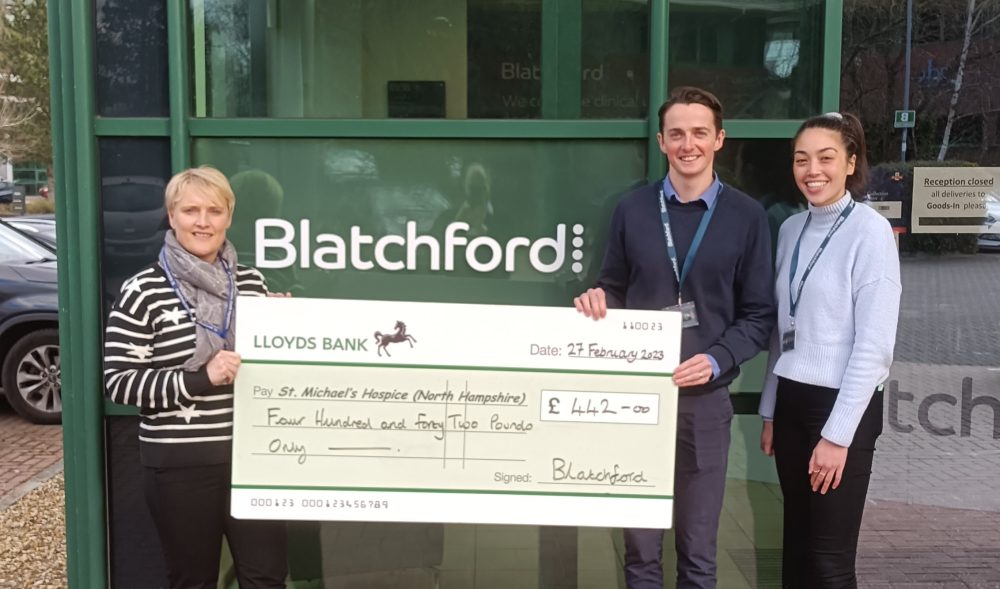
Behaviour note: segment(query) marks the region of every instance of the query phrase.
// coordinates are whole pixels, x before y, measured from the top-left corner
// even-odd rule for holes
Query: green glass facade
[[[761,2],[749,7],[733,3],[671,2],[668,68],[671,85],[691,85],[713,89],[725,106],[727,116],[732,119],[806,118],[816,112],[822,101],[824,18],[824,4],[807,0],[794,2]]]
[[[191,3],[193,52],[194,114],[199,117],[347,118],[352,119],[417,118],[479,119],[538,118],[638,119],[644,117],[648,98],[648,6],[646,2],[599,0],[567,2],[520,1],[512,2],[436,0],[416,3],[393,0],[253,3],[212,0]]]
[[[728,109],[726,146],[718,161],[722,179],[762,197],[781,193],[774,172],[800,119],[839,104],[841,1],[733,2],[594,0],[459,0],[409,1],[209,0],[134,2],[49,0],[56,182],[58,202],[69,575],[73,587],[135,587],[160,569],[135,570],[134,560],[157,552],[144,542],[135,450],[135,413],[101,400],[102,317],[123,279],[154,257],[164,215],[153,197],[173,172],[201,163],[219,167],[233,182],[239,205],[230,235],[244,259],[265,267],[273,288],[301,296],[564,306],[593,281],[599,269],[610,212],[620,194],[665,172],[665,162],[655,142],[656,111],[671,86],[692,83],[716,89]],[[292,525],[291,586],[438,587],[621,587],[622,536],[616,530],[454,525],[322,524]],[[336,232],[355,224],[374,236],[400,233],[408,220],[428,235],[455,219],[491,235],[548,236],[557,222],[584,225],[583,258],[552,273],[461,267],[446,276],[421,259],[414,271],[271,264],[281,252],[261,250],[254,222],[271,218],[270,237],[309,221],[310,232]],[[759,421],[755,414],[764,365],[758,357],[733,386],[735,408],[726,513],[720,539],[720,583],[725,587],[762,586],[778,577],[764,555],[780,546],[780,511],[772,464],[756,451]],[[125,215],[137,228],[129,239],[115,234]]]

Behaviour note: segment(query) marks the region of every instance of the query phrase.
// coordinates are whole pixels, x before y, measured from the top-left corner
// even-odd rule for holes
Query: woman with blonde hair
[[[170,588],[216,588],[223,536],[227,540],[235,565],[240,588],[284,588],[287,571],[284,522],[237,520],[229,515],[233,401],[233,381],[240,366],[240,356],[233,349],[237,295],[268,296],[265,280],[256,269],[238,264],[234,247],[226,238],[236,201],[226,177],[215,168],[201,167],[180,172],[171,179],[165,190],[165,206],[171,226],[157,260],[125,282],[107,320],[104,353],[106,394],[112,401],[140,408],[140,456],[144,472],[144,493],[163,548]]]

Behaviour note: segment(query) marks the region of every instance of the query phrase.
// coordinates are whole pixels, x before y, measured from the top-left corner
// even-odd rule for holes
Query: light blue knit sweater
[[[759,412],[765,420],[773,419],[778,376],[808,384],[839,389],[837,400],[822,432],[823,438],[843,446],[849,446],[875,388],[887,378],[893,355],[901,291],[899,259],[889,222],[869,207],[860,202],[834,235],[806,281],[796,313],[795,348],[782,354],[780,344],[781,334],[790,329],[789,273],[792,254],[808,214],[813,217],[802,239],[797,270],[793,286],[796,291],[803,272],[832,225],[851,200],[849,192],[835,203],[821,208],[810,205],[808,210],[791,217],[780,227],[777,256],[776,299],[778,303],[778,324],[771,341],[768,375],[763,389]]]

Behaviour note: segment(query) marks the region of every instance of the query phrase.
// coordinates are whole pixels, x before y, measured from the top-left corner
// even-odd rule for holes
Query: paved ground
[[[858,571],[862,587],[912,589],[955,589],[959,588],[994,589],[1000,587],[1000,513],[924,506],[894,502],[870,501],[866,510],[859,550]]]
[[[924,255],[903,257],[901,269],[903,291],[895,357],[896,361],[954,365],[1000,366],[1000,297],[1000,252],[971,255],[929,256]]]
[[[62,469],[62,431],[60,426],[39,426],[31,424],[17,416],[4,401],[0,399],[0,510],[4,509],[30,490]]]

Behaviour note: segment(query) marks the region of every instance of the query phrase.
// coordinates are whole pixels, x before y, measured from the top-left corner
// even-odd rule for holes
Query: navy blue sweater
[[[683,388],[683,394],[703,393],[731,383],[739,373],[739,365],[766,347],[776,319],[769,226],[763,206],[745,194],[727,185],[719,195],[715,211],[683,288],[683,300],[695,302],[700,325],[682,330],[681,361],[700,353],[708,353],[719,363],[719,377],[703,386]],[[633,190],[621,199],[613,214],[603,265],[597,284],[606,291],[608,308],[659,309],[677,304],[677,282],[668,256],[660,217],[658,196],[661,181]],[[669,217],[681,268],[696,230],[707,207],[701,200],[690,203],[668,202]]]

